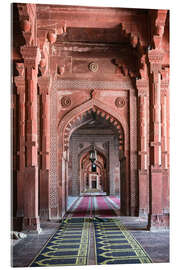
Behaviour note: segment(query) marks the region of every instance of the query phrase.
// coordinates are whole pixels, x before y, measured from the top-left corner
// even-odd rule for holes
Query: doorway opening
[[[61,128],[64,132],[64,141],[62,142],[65,151],[63,152],[61,168],[63,172],[61,176],[64,184],[63,186],[65,190],[65,198],[66,211],[69,207],[68,202],[73,197],[85,196],[87,192],[98,192],[104,195],[115,196],[119,196],[122,203],[127,205],[128,181],[127,173],[126,172],[128,168],[126,165],[128,158],[124,155],[125,151],[124,150],[127,146],[124,140],[124,131],[119,120],[103,110],[96,107],[92,104],[90,108],[73,118],[73,119],[69,117],[69,122],[62,121],[63,124]],[[97,160],[93,165],[89,159],[90,151],[93,145],[97,152]],[[68,115],[66,115],[66,119],[68,120]],[[91,100],[89,103],[93,103]]]

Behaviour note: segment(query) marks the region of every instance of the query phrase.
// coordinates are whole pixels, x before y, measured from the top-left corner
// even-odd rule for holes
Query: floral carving
[[[99,71],[98,70],[98,64],[93,62],[91,63],[90,63],[88,67],[90,71],[95,72]]]
[[[69,96],[65,96],[61,98],[61,103],[62,107],[69,107],[71,104],[71,98]]]
[[[125,106],[125,102],[126,103],[124,98],[122,97],[117,97],[115,101],[115,104],[117,108],[121,108]]]

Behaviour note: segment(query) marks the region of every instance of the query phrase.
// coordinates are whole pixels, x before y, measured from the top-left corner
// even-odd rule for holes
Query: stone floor
[[[147,223],[146,220],[135,217],[119,217],[122,222],[132,234],[139,242],[149,255],[154,262],[158,263],[165,262],[169,262],[169,231],[161,232],[150,232],[146,230]],[[42,248],[48,239],[54,234],[58,227],[60,223],[47,222],[41,223],[42,232],[39,234],[35,234],[29,233],[25,239],[20,240],[14,240],[12,248],[12,267],[21,267],[28,266],[33,259]],[[89,264],[93,264],[93,258],[89,260]],[[92,258],[94,253],[92,249],[91,250]]]

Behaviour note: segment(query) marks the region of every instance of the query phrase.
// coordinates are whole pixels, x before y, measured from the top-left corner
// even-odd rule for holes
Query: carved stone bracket
[[[153,41],[154,41],[155,48],[160,48],[162,40],[162,39],[164,32],[165,23],[167,14],[167,10],[157,10],[157,17],[155,21],[156,33],[153,37]]]
[[[22,31],[24,38],[26,42],[26,45],[31,46],[35,44],[36,42],[35,32],[36,26],[36,19],[35,21],[36,13],[36,5],[34,4],[17,4],[18,6],[19,16],[21,24]]]

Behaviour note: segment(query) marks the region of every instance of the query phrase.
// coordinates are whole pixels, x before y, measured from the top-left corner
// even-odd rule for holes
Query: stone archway
[[[88,113],[92,112],[96,113],[100,117],[110,122],[116,131],[118,138],[118,144],[119,160],[121,164],[122,177],[123,184],[121,188],[123,198],[121,203],[123,214],[129,214],[130,212],[129,197],[130,199],[129,181],[130,183],[129,174],[129,165],[130,167],[129,159],[130,161],[129,152],[129,130],[128,125],[125,119],[120,119],[119,115],[105,104],[98,100],[92,98],[78,107],[69,112],[59,121],[58,130],[58,151],[57,155],[58,159],[57,161],[58,173],[57,177],[59,182],[58,188],[60,201],[59,202],[62,210],[67,208],[68,184],[68,173],[69,151],[69,141],[72,134],[76,129],[83,125],[83,116]]]
[[[100,183],[101,181],[103,185],[100,187],[104,189],[100,190],[102,191],[104,190],[108,191],[107,182],[108,179],[107,174],[108,169],[107,166],[108,162],[108,158],[105,152],[97,146],[95,146],[95,150],[97,151],[97,157],[99,156],[103,159],[101,160],[97,159],[95,163],[97,167],[98,167],[100,172],[99,177],[99,183],[98,188],[102,184]],[[86,158],[88,156],[89,158],[89,155],[88,155],[92,145],[88,146],[90,147],[87,147],[81,151],[78,155],[78,162],[79,168],[78,166],[80,185],[80,193],[83,193],[84,186],[83,185],[85,180],[84,179],[84,174],[82,174],[82,170],[81,169],[86,169],[83,172],[85,171],[86,176],[88,177],[88,175],[91,170],[90,171],[91,165],[92,165],[90,160],[89,159],[88,163]],[[85,165],[85,168],[83,167],[84,168],[80,167],[82,166],[83,159],[84,160],[87,162]]]

